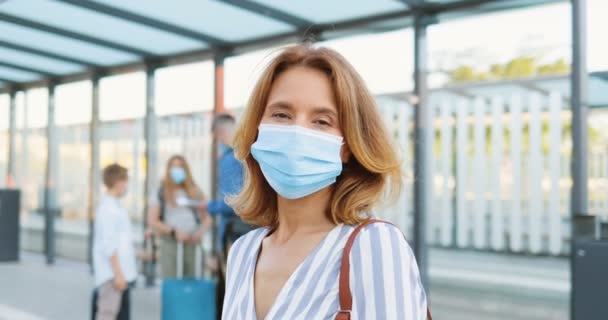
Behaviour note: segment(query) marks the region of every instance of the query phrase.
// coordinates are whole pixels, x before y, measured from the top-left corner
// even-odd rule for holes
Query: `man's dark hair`
[[[236,122],[235,117],[227,113],[221,113],[223,114],[219,114],[214,117],[212,125],[212,129],[213,131],[220,127],[228,125],[234,125]]]

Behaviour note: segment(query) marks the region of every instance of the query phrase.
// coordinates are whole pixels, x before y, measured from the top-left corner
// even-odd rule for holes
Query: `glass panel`
[[[594,107],[589,113],[589,145],[588,149],[589,185],[589,209],[592,214],[596,214],[604,222],[608,222],[608,134],[606,129],[608,125],[608,62],[606,58],[608,54],[605,32],[601,30],[607,30],[608,24],[606,17],[608,10],[608,2],[600,0],[588,0],[587,9],[587,30],[588,34],[587,49],[587,67],[591,73],[589,79],[589,102]]]
[[[233,109],[244,108],[253,88],[258,80],[261,73],[272,58],[279,53],[280,48],[269,48],[271,49],[257,51],[241,55],[228,58],[224,61],[225,83],[225,104],[227,108]]]
[[[56,106],[55,121],[58,126],[64,126],[76,124],[85,124],[91,122],[92,90],[90,81],[81,81],[62,85],[57,87],[56,92]]]
[[[42,32],[27,28],[20,27],[16,25],[4,22],[0,22],[0,40],[25,46],[48,52],[67,56],[80,59],[102,65],[125,63],[136,59],[136,56],[118,51],[76,40],[54,35],[46,32]],[[76,68],[68,64],[67,68]],[[52,71],[54,67],[50,67]],[[58,64],[58,61],[53,62]],[[41,65],[46,67],[46,64]]]
[[[589,98],[590,104],[594,107],[608,107],[608,74],[605,73],[601,78],[596,76],[592,76],[589,81]]]
[[[48,110],[48,92],[47,88],[37,88],[28,91],[27,98],[25,117],[27,123],[23,126],[31,128],[43,128],[47,126]]]
[[[558,68],[561,61],[568,66],[570,59],[570,27],[569,6],[566,2],[529,9],[490,14],[433,25],[429,29],[429,61],[431,70],[438,70],[431,73],[430,85],[435,87],[450,83],[470,83],[494,80],[507,80],[537,76],[566,75],[569,69]],[[547,24],[537,24],[538,19],[547,19]],[[485,32],[480,32],[480,26],[486,28]]]
[[[48,71],[48,72],[61,74],[74,72],[82,70],[82,66],[51,59],[37,55],[30,54],[11,49],[0,47],[0,57],[2,57],[3,61],[11,62],[15,64],[29,67],[43,71]]]
[[[186,114],[162,116],[158,118],[158,148],[159,160],[157,169],[158,175],[162,180],[166,175],[166,168],[168,159],[172,156],[177,154],[185,157],[190,167],[195,182],[202,191],[208,198],[211,197],[212,185],[212,173],[211,162],[212,147],[211,124],[213,116],[213,111],[207,111],[203,112],[194,112]]]
[[[113,163],[118,163],[129,170],[129,190],[123,202],[127,208],[129,213],[134,219],[141,220],[143,212],[143,202],[145,175],[145,157],[144,124],[143,117],[145,113],[145,73],[134,73],[100,79],[100,117],[102,121],[100,128],[100,173],[104,167]]]
[[[156,85],[156,99],[155,104],[157,115],[178,114],[191,113],[201,111],[208,111],[213,109],[214,89],[214,66],[212,60],[203,62],[159,69],[155,73]]]
[[[329,47],[343,54],[356,70],[362,76],[371,92],[375,94],[383,94],[399,92],[405,92],[413,90],[413,51],[412,47],[413,33],[411,29],[370,35],[365,35],[324,42],[320,44]]]
[[[158,137],[158,162],[157,173],[161,180],[165,177],[166,163],[170,157],[176,154],[183,155],[188,162],[195,182],[207,196],[211,195],[211,142],[211,122],[213,115],[214,65],[212,61],[160,69],[156,73],[156,111],[159,116],[157,121]]]
[[[132,218],[138,221],[142,221],[144,204],[145,160],[144,120],[140,117],[135,119],[129,119],[114,121],[105,121],[100,124],[100,165],[99,172],[102,172],[103,168],[113,163],[117,163],[125,167],[129,170],[129,185],[127,194],[122,201]],[[134,230],[134,234],[142,234],[139,232]]]
[[[242,10],[231,5],[213,1],[186,0],[180,1],[180,5],[176,6],[174,2],[164,1],[133,0],[129,1],[115,0],[103,0],[104,3],[120,8],[145,15],[193,30],[203,32],[228,41],[237,41],[287,32],[294,29],[291,26],[265,17]]]
[[[436,150],[450,139],[455,139],[456,147],[447,159],[453,180],[448,191],[456,196],[456,206],[451,212],[455,226],[451,228],[452,236],[435,243],[444,249],[431,249],[431,269],[445,270],[445,275],[458,282],[459,290],[448,289],[443,279],[433,283],[430,290],[436,318],[467,318],[466,311],[454,311],[449,303],[456,297],[478,300],[479,304],[493,306],[487,317],[499,319],[527,318],[538,308],[543,309],[542,318],[560,318],[568,312],[567,305],[569,283],[568,272],[556,272],[567,267],[561,256],[567,255],[569,236],[565,231],[569,226],[568,218],[570,175],[566,161],[571,152],[571,142],[568,136],[570,116],[567,99],[556,97],[569,86],[568,78],[571,55],[570,5],[561,2],[549,5],[477,16],[431,25],[428,29],[428,58],[432,91],[428,100],[431,111],[447,102],[453,103],[457,117],[456,122],[448,121],[446,130],[455,130],[453,138],[440,133],[431,138],[434,149],[432,163],[442,159]],[[548,295],[541,287],[539,274],[527,271],[542,264],[554,274],[549,281],[561,288]],[[446,190],[438,187],[445,177],[445,168],[439,170],[435,166],[431,168],[433,197],[443,197]],[[461,279],[456,274],[461,272],[502,279],[500,284],[481,280],[475,283]],[[516,291],[530,290],[538,300],[533,303],[505,289],[502,281]],[[440,212],[434,204],[427,221],[431,225]],[[475,262],[463,250],[453,250],[454,246],[475,250]],[[432,238],[443,237],[446,228],[434,229]],[[434,130],[443,124],[433,111]],[[504,263],[505,254],[518,263]],[[524,281],[518,286],[510,279]]]
[[[9,106],[9,94],[2,94],[0,97],[0,187],[5,187],[7,184],[8,156],[9,132],[9,113],[10,115]]]
[[[0,66],[0,78],[2,78],[17,82],[22,82],[36,80],[41,76],[38,74],[7,67]]]
[[[138,72],[103,78],[100,81],[100,120],[105,121],[123,119],[129,119],[143,117],[145,114],[145,73]]]
[[[326,1],[322,0],[302,1],[262,0],[255,0],[255,2],[261,3],[281,10],[306,19],[316,23],[326,23],[370,16],[391,12],[403,10],[408,7],[399,1],[389,0],[342,0]]]
[[[191,50],[201,48],[201,42],[189,39],[156,29],[133,23],[125,20],[64,4],[52,1],[38,0],[14,1],[6,2],[0,7],[0,11],[61,28],[85,34],[102,39],[140,48],[156,54],[166,54]],[[201,11],[197,11],[199,18]],[[46,13],[42,16],[40,12]]]
[[[48,93],[46,88],[40,88],[27,91],[22,103],[19,104],[20,114],[17,125],[18,129],[16,146],[17,168],[16,180],[22,191],[21,242],[22,249],[26,250],[42,252],[43,248],[43,217],[44,191],[47,156],[47,147],[48,141],[46,127],[47,123]]]
[[[608,135],[605,130],[608,125],[608,108],[607,107],[592,109],[589,115],[589,148],[588,152],[589,182],[589,209],[591,213],[597,215],[604,222],[608,222],[608,147]]]
[[[605,39],[606,39],[605,31],[608,27],[608,24],[606,20],[606,14],[608,11],[608,2],[603,0],[588,0],[587,10],[587,30],[588,34],[587,49],[587,60],[589,71],[593,72],[598,71],[608,71],[608,49]]]
[[[26,100],[25,95],[23,91],[18,91],[15,96],[15,118],[16,132],[22,132],[25,126]],[[20,185],[19,177],[19,173],[22,172],[23,163],[21,161],[17,161],[12,165],[14,165],[15,175],[13,178],[16,186]],[[15,134],[15,142],[17,146],[24,144],[23,136],[19,134]]]
[[[57,131],[58,159],[56,176],[61,177],[56,184],[56,191],[58,205],[61,210],[61,219],[57,229],[60,237],[69,237],[69,239],[79,239],[83,241],[70,241],[70,251],[65,253],[71,258],[75,258],[79,260],[85,260],[87,256],[86,236],[88,232],[87,214],[89,185],[89,166],[91,162],[89,136],[89,125],[91,118],[91,83],[86,81],[61,85],[56,88],[56,102],[55,119]]]

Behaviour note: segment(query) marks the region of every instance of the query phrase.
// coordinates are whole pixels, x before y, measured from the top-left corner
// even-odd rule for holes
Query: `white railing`
[[[427,165],[431,171],[431,192],[428,196],[430,211],[427,221],[428,243],[439,246],[559,255],[567,251],[570,193],[570,164],[571,140],[565,126],[570,120],[568,102],[557,93],[529,92],[506,96],[476,97],[436,92],[430,97],[428,106],[433,116],[433,128],[426,139],[431,143],[432,154]],[[212,113],[207,112],[158,117],[158,173],[161,178],[167,160],[172,154],[183,154],[189,162],[195,178],[202,190],[209,196],[212,187],[211,128]],[[130,169],[131,183],[127,204],[134,217],[141,219],[144,205],[143,192],[146,160],[143,119],[105,122],[100,125],[100,154],[102,167],[116,160]],[[376,209],[378,214],[398,224],[407,234],[411,234],[413,202],[413,108],[401,98],[377,97],[381,114],[401,153],[406,184],[395,204],[385,204]],[[26,208],[33,211],[40,204],[36,201],[42,182],[46,143],[43,128],[18,133],[17,180],[24,189]],[[58,186],[60,195],[88,182],[88,128],[84,126],[60,128],[59,148],[66,148],[59,165],[62,179]],[[592,149],[589,158],[589,206],[591,211],[608,220],[608,153],[606,149]],[[86,196],[82,195],[72,206],[86,218]],[[78,160],[82,162],[76,171],[70,169]]]
[[[432,168],[432,194],[429,202],[430,214],[427,218],[427,237],[431,244],[440,246],[559,255],[568,251],[567,242],[569,238],[570,166],[571,139],[569,133],[564,134],[564,125],[570,118],[567,102],[557,93],[530,92],[510,96],[466,97],[438,93],[430,98],[429,107],[434,118],[434,127],[428,140],[432,143],[433,155],[427,164]],[[405,170],[410,180],[399,204],[378,210],[383,216],[399,223],[407,232],[411,232],[412,214],[411,195],[412,159],[412,108],[407,103],[389,98],[379,98],[380,109],[389,129],[402,146]],[[590,210],[605,219],[608,214],[608,153],[595,151],[589,158],[589,180]]]

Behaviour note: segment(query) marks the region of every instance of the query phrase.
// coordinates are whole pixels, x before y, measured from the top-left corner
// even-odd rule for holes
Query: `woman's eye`
[[[288,115],[284,113],[274,113],[276,114],[272,114],[273,119],[274,118],[285,119],[289,119],[289,115]]]
[[[316,120],[315,123],[316,124],[323,126],[331,126],[330,122],[322,119],[318,120]]]

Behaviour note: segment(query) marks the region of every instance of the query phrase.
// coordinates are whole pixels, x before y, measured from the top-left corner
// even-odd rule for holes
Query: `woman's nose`
[[[304,114],[299,114],[295,116],[295,120],[293,123],[293,125],[302,126],[300,127],[310,128],[311,124],[308,116]]]

